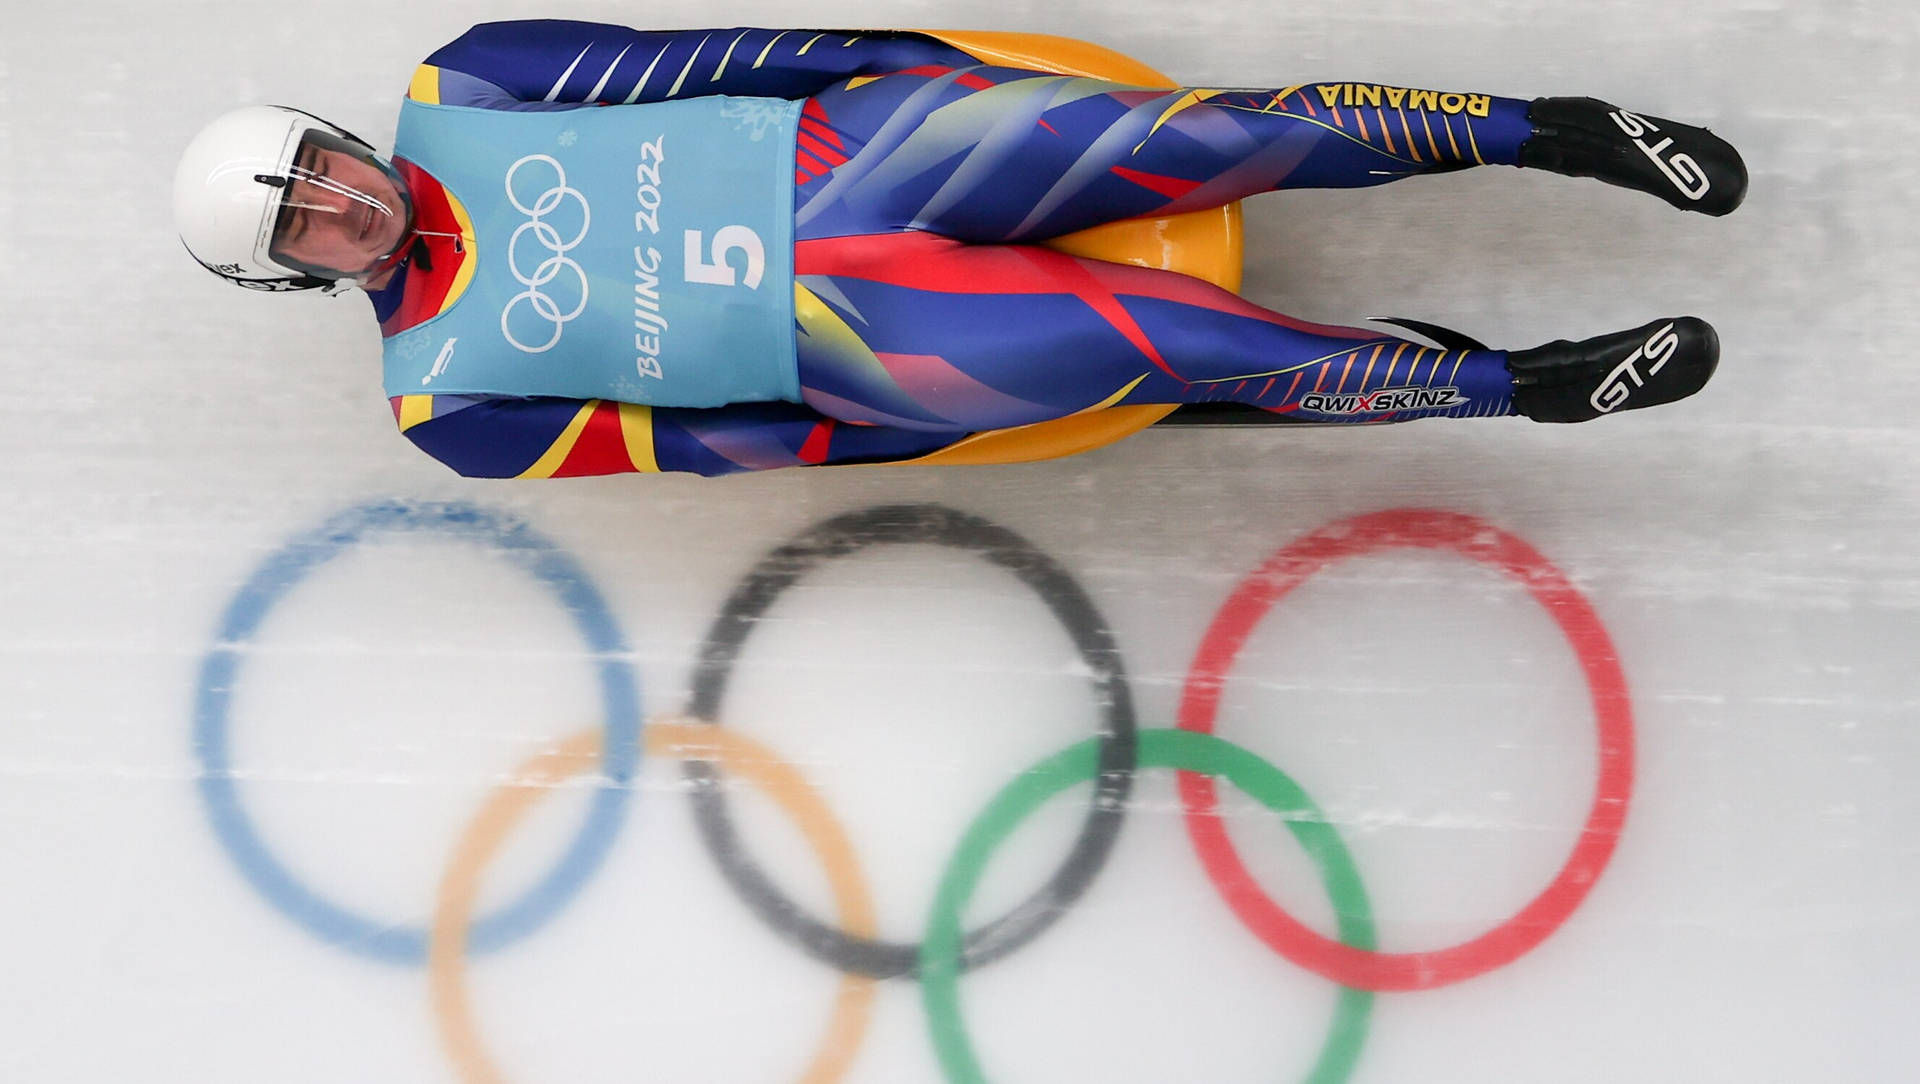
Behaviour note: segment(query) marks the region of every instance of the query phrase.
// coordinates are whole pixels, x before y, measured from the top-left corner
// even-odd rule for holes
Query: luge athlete
[[[343,130],[295,109],[250,106],[217,119],[191,143],[176,173],[175,212],[186,248],[210,271],[250,289],[364,289],[383,328],[386,391],[403,433],[462,475],[496,477],[683,471],[714,475],[784,466],[908,461],[991,431],[1127,404],[1233,402],[1302,422],[1357,422],[1510,415],[1563,423],[1676,400],[1702,388],[1718,361],[1718,338],[1703,320],[1678,316],[1609,335],[1506,353],[1453,338],[1441,349],[1366,330],[1303,323],[1181,274],[1069,256],[1038,243],[1106,222],[1199,210],[1279,188],[1367,186],[1490,163],[1534,168],[1637,188],[1687,211],[1726,215],[1744,198],[1747,174],[1734,148],[1710,132],[1583,98],[1518,99],[1337,81],[1263,89],[1152,89],[988,63],[931,33],[756,30],[649,32],[581,22],[537,21],[479,25],[426,59],[408,89],[391,160]]]

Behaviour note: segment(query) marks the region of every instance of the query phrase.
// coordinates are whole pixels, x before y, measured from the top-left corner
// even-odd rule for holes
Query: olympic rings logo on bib
[[[559,343],[566,324],[580,315],[588,303],[589,289],[586,277],[579,264],[565,254],[583,242],[590,227],[590,208],[583,193],[567,184],[565,171],[558,161],[548,155],[538,154],[522,158],[509,169],[505,179],[506,194],[515,209],[530,218],[514,230],[508,245],[508,266],[515,280],[528,288],[510,299],[501,314],[501,329],[506,341],[524,353],[543,353]],[[537,162],[552,167],[556,181],[527,206],[515,191],[515,178],[523,166]],[[535,316],[552,326],[549,339],[538,346],[528,346],[513,331],[513,316],[524,300]],[[547,220],[569,195],[579,202],[581,216],[577,235],[563,244],[559,230]],[[578,300],[571,310],[562,313],[560,305],[541,289],[556,279],[565,269],[578,279]],[[518,255],[518,242],[530,232],[538,243],[551,253],[529,274],[522,271]]]

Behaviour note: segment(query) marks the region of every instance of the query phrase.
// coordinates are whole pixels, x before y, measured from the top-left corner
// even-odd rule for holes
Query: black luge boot
[[[1562,340],[1508,354],[1506,363],[1515,385],[1513,404],[1518,413],[1538,422],[1578,422],[1606,414],[1676,401],[1698,392],[1713,374],[1719,358],[1719,341],[1712,327],[1696,317],[1680,317],[1654,321],[1640,328],[1608,334],[1576,342]]]
[[[1749,177],[1740,155],[1728,142],[1705,129],[1633,113],[1592,98],[1540,98],[1531,102],[1527,113],[1534,132],[1520,147],[1519,164],[1572,176],[1588,177],[1655,195],[1680,208],[1717,216],[1730,213],[1743,201]]]

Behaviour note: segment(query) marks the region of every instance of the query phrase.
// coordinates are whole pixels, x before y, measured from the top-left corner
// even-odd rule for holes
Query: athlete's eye
[[[284,244],[297,240],[304,225],[304,218],[295,203],[293,188],[291,182],[284,191],[282,207],[277,214],[273,234],[277,243]],[[312,177],[315,153],[311,148],[302,150],[290,167],[290,182],[308,180]]]

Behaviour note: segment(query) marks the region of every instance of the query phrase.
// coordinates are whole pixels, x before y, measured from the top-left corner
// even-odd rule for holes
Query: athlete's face
[[[372,268],[398,245],[407,226],[405,205],[389,174],[358,156],[309,144],[302,146],[275,232],[274,251],[307,264],[355,275]]]

